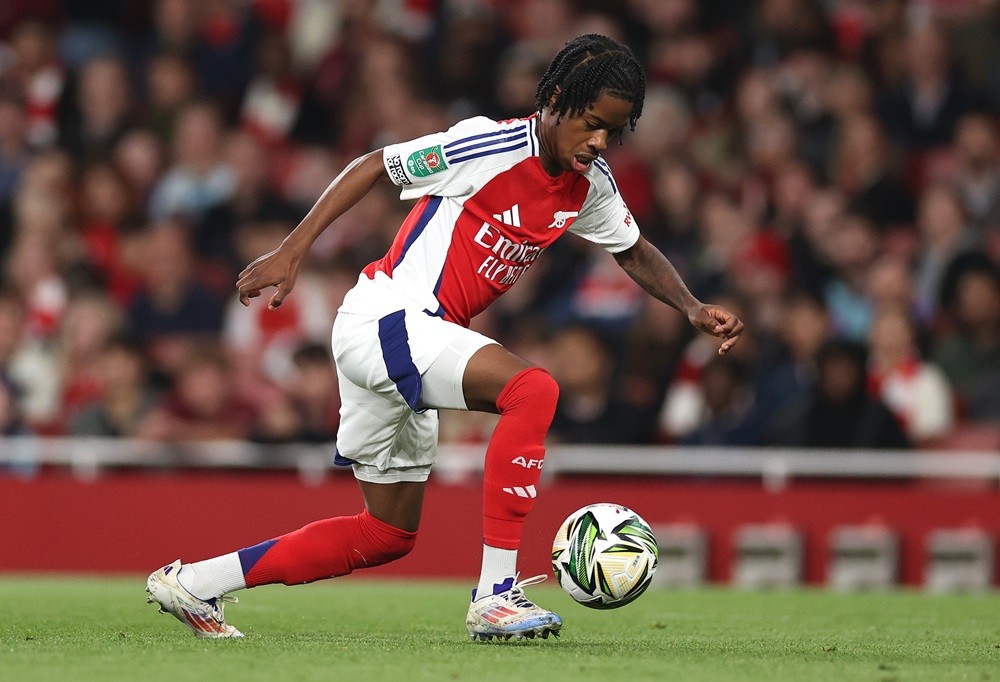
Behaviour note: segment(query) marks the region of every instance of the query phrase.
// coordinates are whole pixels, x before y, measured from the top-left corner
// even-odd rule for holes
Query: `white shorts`
[[[369,280],[362,274],[357,286],[348,293],[333,325],[332,344],[340,384],[341,406],[335,465],[352,466],[357,479],[382,484],[426,480],[437,455],[438,419],[436,409],[467,409],[461,384],[468,361],[479,348],[497,342],[483,335],[429,314],[391,288],[387,281]]]

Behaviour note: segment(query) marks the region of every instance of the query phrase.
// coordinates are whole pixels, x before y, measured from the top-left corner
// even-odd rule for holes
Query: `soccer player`
[[[723,307],[703,304],[691,294],[667,259],[642,237],[600,153],[634,127],[642,111],[645,82],[642,67],[628,47],[601,35],[583,35],[567,43],[550,63],[536,90],[537,113],[526,118],[496,122],[482,117],[460,121],[449,130],[368,153],[349,164],[277,249],[255,260],[240,274],[237,292],[245,305],[273,285],[268,307],[275,310],[293,289],[301,260],[319,234],[381,181],[400,186],[402,200],[417,200],[385,257],[367,266],[345,298],[334,323],[332,345],[340,381],[342,409],[334,463],[352,467],[366,504],[358,515],[324,519],[276,538],[204,561],[182,564],[179,560],[153,573],[146,582],[150,598],[202,637],[240,637],[242,633],[224,621],[222,601],[231,591],[271,583],[302,584],[397,560],[415,546],[426,480],[436,457],[437,409],[496,411],[501,416],[486,450],[484,470],[482,571],[467,614],[467,630],[473,639],[546,636],[560,632],[561,617],[530,602],[522,588],[545,577],[519,580],[516,563],[523,523],[534,503],[544,455],[544,440],[556,407],[558,387],[549,374],[468,327],[470,320],[509,288],[551,243],[568,231],[602,246],[645,291],[683,313],[696,328],[721,338],[720,355],[734,346],[744,324]]]

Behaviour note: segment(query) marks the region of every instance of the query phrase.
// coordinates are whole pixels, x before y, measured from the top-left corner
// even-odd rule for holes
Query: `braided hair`
[[[645,91],[645,78],[643,68],[630,48],[608,37],[597,34],[585,34],[571,40],[554,57],[538,84],[535,98],[538,111],[548,106],[551,99],[556,96],[551,108],[557,115],[557,125],[563,116],[577,116],[594,104],[602,93],[633,103],[629,119],[630,129],[634,130],[642,111]]]

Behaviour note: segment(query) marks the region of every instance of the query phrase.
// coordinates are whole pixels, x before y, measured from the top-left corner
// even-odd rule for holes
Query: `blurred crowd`
[[[0,7],[0,425],[2,434],[96,435],[178,440],[233,438],[272,442],[326,442],[337,436],[339,400],[328,340],[336,308],[364,265],[382,256],[409,208],[391,185],[377,188],[316,241],[292,296],[276,311],[238,305],[233,284],[244,265],[278,245],[339,171],[361,152],[440,130],[471,114],[506,118],[533,113],[536,82],[562,43],[580,33],[606,33],[631,45],[647,67],[647,101],[637,131],[605,154],[646,237],[665,252],[701,300],[724,304],[744,318],[748,330],[731,355],[719,358],[716,339],[694,335],[680,314],[644,295],[602,250],[571,236],[558,242],[473,326],[551,371],[563,388],[552,437],[563,442],[893,448],[1000,448],[1000,3],[977,0],[702,0],[149,0],[4,0]],[[443,442],[482,442],[495,424],[491,415],[442,415]]]

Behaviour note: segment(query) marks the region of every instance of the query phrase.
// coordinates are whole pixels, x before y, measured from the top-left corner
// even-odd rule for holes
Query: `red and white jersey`
[[[552,242],[568,231],[602,246],[611,253],[622,252],[638,242],[639,229],[620,195],[608,165],[599,157],[584,174],[564,172],[557,177],[548,176],[540,163],[536,116],[499,122],[481,116],[461,121],[445,132],[385,147],[382,160],[391,179],[401,190],[401,200],[418,199],[384,257],[363,269],[367,279],[390,278],[394,287],[430,313],[463,326],[509,288]]]

